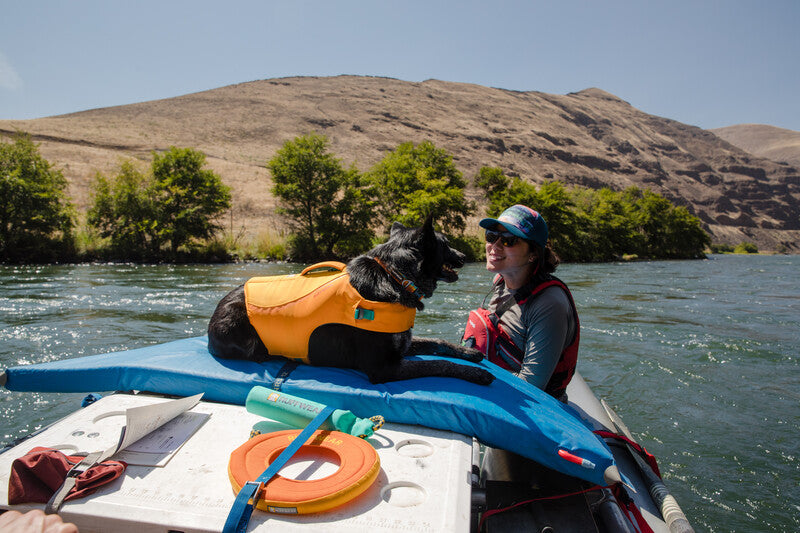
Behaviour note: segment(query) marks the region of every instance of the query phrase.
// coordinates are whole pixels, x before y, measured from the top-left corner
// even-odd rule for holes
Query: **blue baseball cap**
[[[548,227],[543,217],[536,211],[526,206],[517,204],[506,209],[497,219],[491,218],[482,219],[478,224],[485,229],[492,229],[495,225],[500,224],[506,228],[509,232],[523,239],[531,241],[541,247],[545,247],[548,239]]]

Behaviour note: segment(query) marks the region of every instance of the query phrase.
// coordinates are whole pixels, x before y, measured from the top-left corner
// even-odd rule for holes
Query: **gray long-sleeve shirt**
[[[545,289],[535,298],[529,299],[521,305],[513,305],[500,316],[500,325],[510,336],[514,344],[524,350],[524,355],[521,369],[517,375],[540,389],[544,389],[551,377],[561,354],[575,336],[576,323],[567,294],[559,287],[553,286]],[[501,284],[495,290],[488,307],[489,311],[494,312],[498,304],[513,296],[516,290],[509,289]]]

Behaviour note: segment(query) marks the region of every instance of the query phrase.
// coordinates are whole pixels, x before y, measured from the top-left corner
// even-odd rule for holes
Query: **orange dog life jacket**
[[[365,299],[349,284],[349,276],[343,263],[335,262],[323,262],[308,267],[299,274],[277,276],[255,277],[247,281],[244,288],[246,306],[249,319],[271,355],[277,355],[308,362],[308,345],[311,334],[319,326],[330,323],[349,325],[364,330],[388,333],[404,332],[413,327],[416,309],[406,307],[398,303],[380,302]],[[327,266],[328,270],[318,270]]]

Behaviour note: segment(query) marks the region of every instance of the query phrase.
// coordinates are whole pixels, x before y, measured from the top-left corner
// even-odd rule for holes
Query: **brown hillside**
[[[761,124],[742,124],[710,130],[721,138],[738,147],[757,156],[767,158],[777,162],[784,162],[791,166],[800,167],[800,132]]]
[[[333,154],[365,171],[401,142],[429,140],[453,154],[456,165],[469,181],[481,166],[499,166],[507,173],[538,183],[550,179],[592,187],[608,186],[618,190],[633,185],[650,189],[686,206],[704,222],[716,242],[737,243],[748,239],[764,250],[786,248],[800,252],[800,171],[794,167],[754,156],[701,129],[639,111],[622,100],[597,88],[561,96],[536,92],[520,92],[433,80],[415,83],[383,78],[343,76],[286,78],[250,82],[174,98],[25,121],[0,121],[0,134],[22,130],[32,134],[44,156],[61,167],[70,182],[71,194],[80,208],[86,208],[89,182],[97,171],[113,174],[121,158],[135,157],[149,162],[150,152],[174,146],[198,148],[207,154],[209,164],[234,190],[234,206],[230,224],[237,232],[244,225],[250,233],[279,225],[265,164],[286,140],[314,131],[328,136]]]

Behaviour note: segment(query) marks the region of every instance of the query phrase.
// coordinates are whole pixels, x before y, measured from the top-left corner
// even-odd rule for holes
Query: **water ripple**
[[[800,467],[796,442],[800,429],[800,288],[795,280],[800,269],[799,256],[712,256],[712,260],[573,265],[562,265],[557,273],[572,288],[582,323],[579,369],[595,392],[608,401],[659,460],[665,481],[698,531],[800,531]],[[0,367],[123,350],[203,334],[216,303],[225,293],[252,276],[297,272],[297,265],[252,263],[232,265],[126,265],[0,266]],[[478,264],[465,266],[456,285],[442,284],[418,317],[415,333],[459,341],[467,311],[479,305],[488,291],[492,276]],[[74,410],[83,395],[14,393],[0,390],[0,420],[4,442],[29,433]]]

